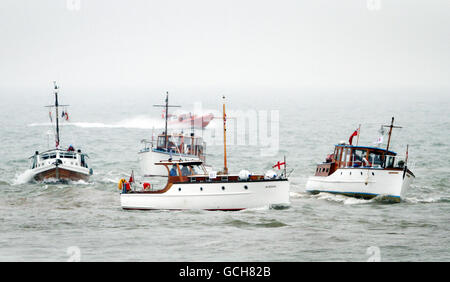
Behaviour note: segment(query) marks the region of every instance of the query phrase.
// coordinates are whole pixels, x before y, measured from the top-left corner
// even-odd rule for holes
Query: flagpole
[[[228,174],[227,161],[226,141],[226,120],[225,103],[225,96],[223,96],[223,125],[224,143],[224,172],[222,172],[226,175]]]
[[[361,124],[359,124],[358,133],[356,146],[358,146],[359,142],[360,134]]]

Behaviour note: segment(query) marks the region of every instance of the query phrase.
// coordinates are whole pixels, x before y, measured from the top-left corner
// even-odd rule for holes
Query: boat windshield
[[[204,174],[204,172],[203,168],[199,165],[193,165],[195,166],[191,166],[194,175],[199,175]]]

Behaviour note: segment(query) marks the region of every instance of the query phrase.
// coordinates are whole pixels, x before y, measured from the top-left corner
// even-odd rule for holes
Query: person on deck
[[[176,165],[173,165],[172,169],[170,171],[170,176],[177,176],[177,169]]]
[[[75,151],[74,147],[71,145],[70,144],[67,151]]]
[[[191,174],[189,168],[187,166],[183,166],[182,171],[181,169],[182,176],[189,176]]]

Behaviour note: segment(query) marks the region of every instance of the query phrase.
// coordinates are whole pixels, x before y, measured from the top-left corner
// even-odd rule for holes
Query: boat
[[[173,114],[165,115],[164,113],[162,116],[164,119],[167,115],[168,121],[168,123],[175,126],[184,126],[189,127],[193,126],[197,128],[204,128],[208,126],[210,122],[214,119],[214,115],[211,113],[206,114],[202,115],[198,115],[190,113],[182,113],[177,115]]]
[[[54,86],[55,104],[50,106],[49,115],[51,121],[52,123],[52,109],[55,109],[55,148],[42,152],[36,151],[34,155],[29,158],[30,162],[30,167],[27,172],[31,177],[31,179],[39,182],[46,181],[53,182],[51,181],[59,182],[78,181],[80,180],[87,181],[93,173],[93,169],[89,168],[87,163],[88,155],[70,145],[66,149],[62,149],[60,144],[59,108],[61,107],[65,108],[70,105],[60,105],[58,101],[58,90],[59,88],[54,81]],[[68,114],[67,110],[63,110],[61,118],[68,119]]]
[[[195,133],[194,127],[191,128],[190,134],[180,133],[168,133],[168,115],[166,115],[165,124],[165,130],[155,138],[153,133],[151,140],[146,139],[140,140],[144,147],[138,152],[138,157],[141,173],[144,177],[161,176],[166,176],[167,174],[164,168],[165,167],[154,165],[161,160],[167,160],[175,157],[179,159],[201,161],[205,162],[205,156],[206,144],[201,136],[196,136]],[[153,105],[156,107],[164,107],[167,114],[170,107],[178,107],[180,106],[169,105],[169,95],[167,91],[166,94],[165,105]]]
[[[318,164],[316,170],[315,175],[309,178],[306,185],[306,191],[313,194],[324,192],[366,199],[371,199],[375,197],[394,202],[399,202],[403,199],[415,177],[412,171],[414,164],[408,161],[408,145],[405,156],[400,156],[395,152],[389,150],[392,132],[393,128],[401,128],[394,125],[394,116],[391,123],[382,127],[389,127],[389,137],[386,149],[378,147],[366,146],[352,145],[352,140],[354,136],[359,136],[360,128],[353,133],[349,140],[349,143],[341,142],[335,146],[334,153],[327,156],[325,162]]]
[[[284,208],[289,206],[289,181],[286,174],[286,161],[284,161],[284,171],[280,175],[270,170],[263,174],[252,174],[246,170],[241,170],[239,174],[230,174],[227,167],[226,136],[226,125],[225,102],[223,108],[224,134],[224,168],[220,171],[207,171],[202,160],[180,160],[176,159],[156,161],[155,166],[161,166],[166,172],[166,183],[160,186],[147,182],[136,182],[133,175],[128,182],[123,178],[119,182],[121,208],[128,210],[189,210],[193,209],[210,210],[222,210],[231,211],[263,207]]]

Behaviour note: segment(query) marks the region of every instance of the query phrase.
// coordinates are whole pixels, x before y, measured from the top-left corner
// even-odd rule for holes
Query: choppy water
[[[117,180],[138,169],[137,154],[140,139],[151,137],[151,128],[161,126],[160,115],[151,105],[162,103],[159,95],[115,95],[104,96],[93,93],[75,95],[68,90],[61,92],[61,101],[70,103],[71,125],[62,126],[63,143],[79,146],[90,155],[94,174],[89,183],[53,184],[26,183],[27,158],[37,149],[47,149],[48,114],[42,106],[51,101],[50,93],[36,94],[29,99],[22,93],[1,92],[0,119],[1,128],[0,149],[0,261],[64,261],[73,259],[79,250],[81,261],[338,261],[365,261],[371,258],[373,247],[378,248],[381,261],[450,261],[450,204],[449,137],[450,130],[449,93],[386,91],[378,93],[349,93],[292,91],[284,96],[276,96],[279,90],[251,93],[247,100],[239,90],[230,91],[228,105],[231,118],[233,110],[280,110],[280,151],[274,156],[262,156],[257,146],[229,145],[229,165],[234,172],[244,168],[261,173],[286,154],[290,169],[295,168],[291,175],[291,208],[279,210],[264,208],[234,212],[185,211],[123,211],[120,207]],[[410,158],[416,161],[414,173],[417,177],[403,202],[393,205],[376,199],[368,201],[326,194],[312,196],[303,192],[307,178],[314,173],[316,163],[323,160],[338,141],[347,139],[359,123],[363,124],[360,144],[370,144],[376,138],[379,126],[390,122],[392,114],[403,128],[393,132],[393,149],[403,155],[406,144],[410,145]],[[208,161],[213,165],[221,167],[222,149],[218,142],[207,147]],[[203,100],[205,109],[220,110],[219,100],[210,96]],[[190,101],[202,101],[199,95],[184,93],[184,98],[175,102],[188,106]],[[211,123],[209,130],[220,129],[220,121]]]

